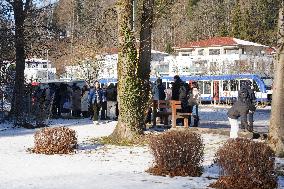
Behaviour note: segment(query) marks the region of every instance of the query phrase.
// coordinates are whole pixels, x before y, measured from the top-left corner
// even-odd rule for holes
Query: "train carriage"
[[[229,103],[235,100],[238,96],[238,92],[241,86],[245,84],[248,80],[252,82],[256,97],[258,102],[262,103],[266,103],[271,101],[271,96],[272,92],[271,90],[271,86],[266,85],[262,78],[257,75],[242,74],[238,75],[234,75],[202,76],[180,76],[183,81],[190,83],[194,81],[198,83],[199,88],[201,96],[201,102],[224,102]],[[173,82],[173,77],[164,77],[163,82],[167,84]],[[265,78],[271,80],[268,82],[267,80],[266,83],[272,84],[272,78]]]
[[[243,85],[248,81],[252,82],[255,93],[257,100],[257,102],[262,103],[270,103],[272,94],[272,78],[261,78],[260,76],[252,74],[241,74],[237,75],[222,75],[200,76],[179,76],[182,80],[188,83],[197,82],[199,87],[199,89],[201,96],[201,102],[230,103],[235,100],[236,100],[238,96],[238,92],[242,85]],[[161,77],[162,81],[166,88],[170,88],[171,84],[174,80],[173,77]],[[115,83],[117,79],[103,79],[99,82],[106,83]],[[151,78],[150,80],[153,84],[157,78]]]

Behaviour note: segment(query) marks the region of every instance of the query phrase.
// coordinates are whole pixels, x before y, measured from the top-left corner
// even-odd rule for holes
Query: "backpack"
[[[248,91],[246,87],[242,87],[238,92],[238,98],[242,100],[243,99],[248,99],[249,98]]]
[[[186,82],[182,82],[180,87],[179,90],[179,100],[183,101],[188,99],[189,91],[189,86]]]

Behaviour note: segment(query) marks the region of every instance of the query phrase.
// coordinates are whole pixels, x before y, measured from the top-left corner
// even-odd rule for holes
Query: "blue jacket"
[[[102,103],[102,97],[103,93],[102,95],[102,90],[100,89],[97,90],[93,88],[93,90],[92,88],[89,92],[89,94],[88,98],[90,103],[93,104],[97,103],[98,104]]]

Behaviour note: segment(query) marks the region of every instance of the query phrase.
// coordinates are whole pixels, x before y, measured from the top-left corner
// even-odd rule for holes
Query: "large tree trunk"
[[[147,105],[149,94],[149,79],[150,69],[151,47],[151,26],[148,22],[153,20],[145,18],[148,16],[142,16],[141,24],[142,28],[141,30],[140,53],[140,59],[137,55],[137,52],[135,44],[135,40],[132,29],[133,11],[133,0],[119,0],[118,5],[118,27],[119,34],[118,38],[119,44],[118,73],[118,91],[119,115],[118,124],[112,135],[114,137],[118,139],[126,139],[130,140],[143,133],[143,129],[145,125],[144,117],[147,109]],[[151,8],[147,7],[151,5],[149,0],[145,0],[143,4],[144,14],[150,13],[152,14]]]
[[[279,18],[278,22],[279,28],[279,39],[278,44],[279,46],[277,54],[278,62],[277,60],[276,70],[274,78],[273,90],[272,103],[272,110],[270,123],[269,136],[269,141],[270,145],[276,153],[278,155],[284,155],[284,82],[283,84],[284,78],[284,24],[284,12],[283,14],[284,7],[284,3],[282,2],[281,8],[279,12]]]
[[[23,99],[24,93],[24,80],[25,58],[25,43],[24,26],[24,22],[26,15],[26,13],[24,9],[24,5],[23,1],[19,0],[15,0],[12,5],[13,6],[15,23],[15,37],[16,59],[16,72],[15,83],[13,100],[12,109],[14,115],[16,119],[16,125],[21,125],[25,122],[24,113],[24,103]]]

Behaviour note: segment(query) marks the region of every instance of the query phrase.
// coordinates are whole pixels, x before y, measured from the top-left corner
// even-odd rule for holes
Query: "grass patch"
[[[150,136],[144,135],[140,136],[138,136],[133,139],[130,140],[126,139],[118,139],[111,136],[102,137],[98,138],[94,138],[90,139],[90,142],[94,144],[114,145],[119,146],[144,146],[148,145],[149,137]]]

